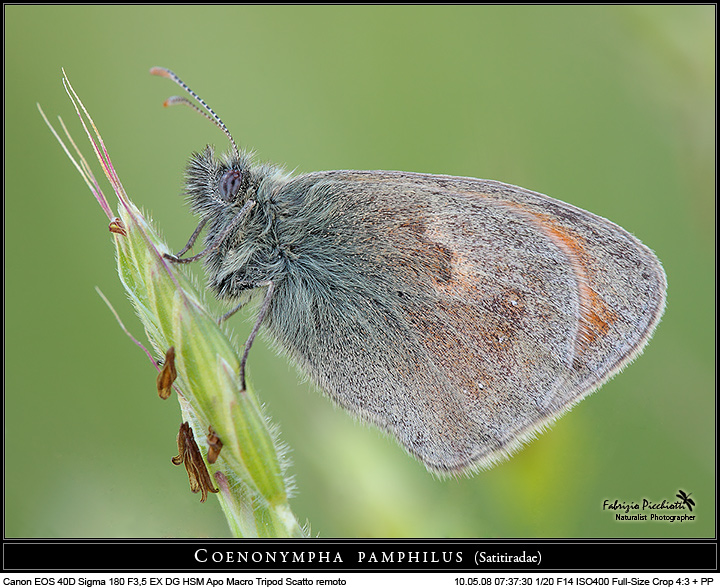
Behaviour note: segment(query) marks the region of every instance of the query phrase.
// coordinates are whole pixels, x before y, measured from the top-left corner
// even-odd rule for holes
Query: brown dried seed
[[[206,501],[208,492],[216,493],[220,491],[212,483],[212,478],[202,457],[199,447],[195,441],[193,432],[188,422],[183,422],[180,427],[177,439],[179,454],[171,459],[173,465],[179,465],[184,463],[189,478],[190,488],[193,493],[202,492],[201,503]]]
[[[172,386],[177,377],[177,373],[175,365],[175,354],[174,347],[170,347],[166,353],[165,360],[162,369],[159,373],[156,380],[158,395],[163,399],[167,399],[170,395],[172,390]]]
[[[126,237],[127,233],[125,228],[120,218],[116,217],[110,221],[108,228],[111,233],[119,234]]]
[[[211,426],[208,432],[207,439],[209,447],[208,449],[207,460],[209,464],[214,464],[216,461],[223,446],[222,442],[215,432]]]

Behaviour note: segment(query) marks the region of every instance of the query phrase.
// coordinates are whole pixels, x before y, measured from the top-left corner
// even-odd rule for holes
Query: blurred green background
[[[154,368],[122,332],[93,288],[99,285],[137,336],[143,336],[117,278],[106,218],[40,118],[35,103],[39,101],[50,117],[61,114],[88,157],[91,153],[60,81],[63,66],[101,131],[128,194],[154,218],[172,248],[184,244],[195,224],[180,195],[182,170],[189,154],[208,143],[227,148],[223,134],[186,108],[163,110],[162,101],[179,89],[147,73],[154,64],[172,68],[219,113],[241,145],[299,172],[333,169],[394,169],[492,178],[536,190],[605,216],[637,235],[659,255],[669,276],[668,312],[643,356],[508,462],[468,479],[437,480],[391,441],[336,409],[260,341],[251,353],[250,370],[256,388],[290,448],[298,494],[291,502],[297,516],[322,537],[712,537],[715,519],[715,6],[387,7],[5,6],[5,534],[9,537],[184,537],[229,536],[216,499],[203,504],[189,490],[185,470],[171,465],[180,413],[176,403],[157,399]],[[679,489],[691,492],[696,504],[694,523],[621,523],[601,507],[603,500],[671,500]],[[237,330],[251,328],[249,315],[234,319]]]

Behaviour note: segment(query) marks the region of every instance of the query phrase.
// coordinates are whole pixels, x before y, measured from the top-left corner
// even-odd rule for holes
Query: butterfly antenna
[[[207,112],[202,110],[194,104],[184,97],[174,96],[170,97],[164,102],[164,106],[169,106],[181,103],[189,106],[204,116],[222,130],[230,141],[236,156],[239,157],[239,150],[235,141],[226,126],[217,114],[192,90],[173,72],[165,68],[159,67],[154,67],[150,69],[150,74],[169,79],[176,83],[201,105]]]

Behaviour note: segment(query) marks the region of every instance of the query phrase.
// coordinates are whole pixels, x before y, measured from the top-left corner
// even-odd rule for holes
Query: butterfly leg
[[[194,244],[198,237],[200,233],[203,229],[208,219],[206,218],[201,221],[193,233],[185,246],[177,253],[170,257],[168,255],[164,256],[168,259],[178,259],[188,251]]]
[[[218,325],[222,324],[224,322],[239,311],[245,306],[246,306],[249,300],[244,300],[236,306],[229,311],[222,315],[217,321]]]
[[[242,208],[222,232],[204,249],[199,253],[191,257],[181,258],[180,256],[188,250],[193,245],[204,226],[206,221],[202,221],[196,229],[185,247],[177,254],[172,254],[164,253],[163,257],[174,263],[189,263],[198,260],[219,247],[227,237],[235,231],[255,204],[255,200],[249,200]]]
[[[245,390],[245,369],[250,349],[259,331],[260,326],[268,311],[270,303],[274,290],[274,283],[271,281],[252,283],[251,288],[267,287],[267,291],[261,307],[252,330],[245,344],[240,366],[241,390]],[[219,318],[217,322],[221,324],[240,310],[247,304],[248,300],[245,300]]]
[[[263,303],[259,312],[255,323],[245,344],[244,350],[240,365],[240,371],[241,389],[243,392],[246,388],[246,382],[245,375],[246,365],[250,349],[259,331],[261,324],[268,312],[271,300],[274,290],[274,283],[271,281],[256,284],[259,286],[267,286],[266,294]]]

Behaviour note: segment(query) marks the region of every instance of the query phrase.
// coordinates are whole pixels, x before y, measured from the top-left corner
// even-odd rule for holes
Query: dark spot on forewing
[[[452,279],[454,254],[451,249],[441,243],[436,242],[428,238],[426,224],[417,219],[398,225],[396,229],[390,231],[390,237],[404,258],[408,268],[419,276],[427,276],[435,283],[447,283]]]

